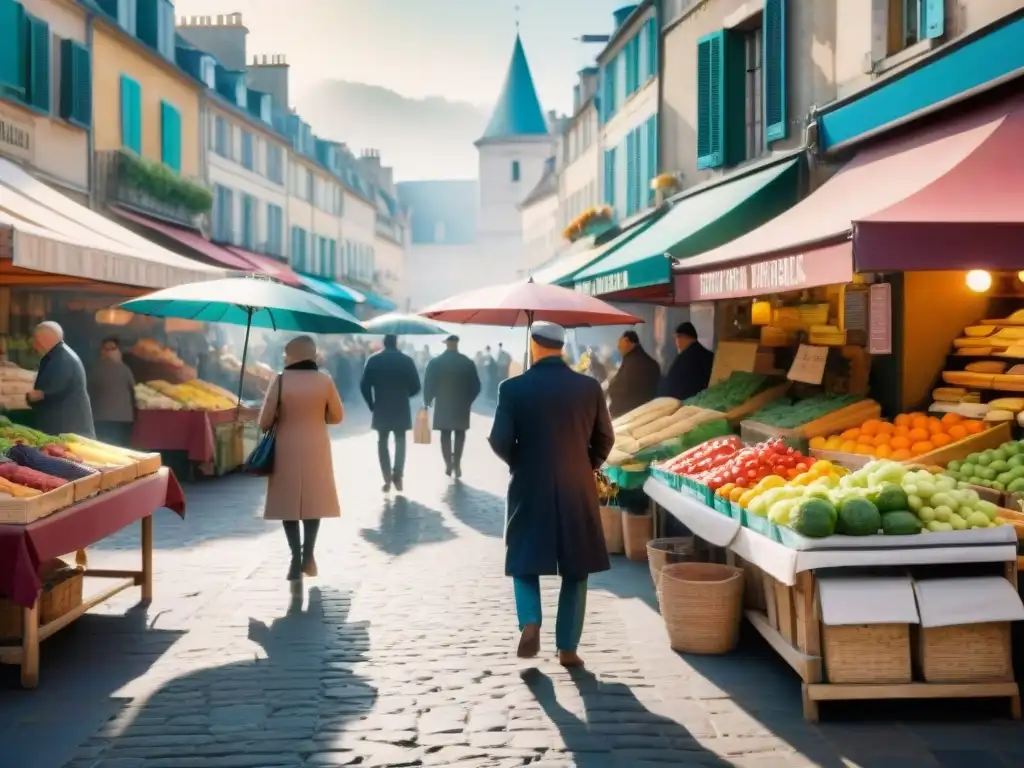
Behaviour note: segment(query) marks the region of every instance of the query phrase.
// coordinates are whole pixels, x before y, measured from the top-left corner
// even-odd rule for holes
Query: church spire
[[[517,33],[513,53],[502,91],[485,132],[478,143],[525,136],[548,135],[548,130],[519,34]]]

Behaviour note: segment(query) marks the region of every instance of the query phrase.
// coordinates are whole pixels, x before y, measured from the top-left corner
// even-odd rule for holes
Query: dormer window
[[[208,88],[212,89],[216,89],[216,62],[214,58],[209,56],[202,56],[200,63],[200,75],[201,79]]]
[[[520,164],[517,160],[511,162],[511,181],[514,183],[518,183],[520,180]]]

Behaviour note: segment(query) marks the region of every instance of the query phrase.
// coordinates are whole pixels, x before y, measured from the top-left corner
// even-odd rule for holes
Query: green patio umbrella
[[[161,290],[120,304],[123,309],[137,314],[167,318],[175,318],[246,326],[238,395],[241,400],[250,331],[253,327],[281,331],[291,331],[315,334],[362,334],[368,332],[358,320],[335,304],[314,294],[264,278],[248,277],[215,280],[181,285]]]

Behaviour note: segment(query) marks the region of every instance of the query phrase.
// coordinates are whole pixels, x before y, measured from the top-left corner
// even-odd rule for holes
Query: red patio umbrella
[[[535,283],[531,281],[496,285],[459,294],[421,310],[418,314],[436,321],[470,325],[485,325],[511,327],[529,326],[536,321],[552,322],[567,328],[618,325],[633,325],[644,321],[596,298],[554,285]]]

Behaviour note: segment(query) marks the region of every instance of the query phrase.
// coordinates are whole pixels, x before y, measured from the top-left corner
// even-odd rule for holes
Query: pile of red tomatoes
[[[774,439],[753,445],[744,445],[736,435],[708,441],[660,465],[662,470],[690,477],[714,490],[730,483],[741,488],[756,485],[760,480],[770,475],[776,475],[785,479],[791,479],[804,472],[813,464],[812,460],[787,445],[780,439]]]

